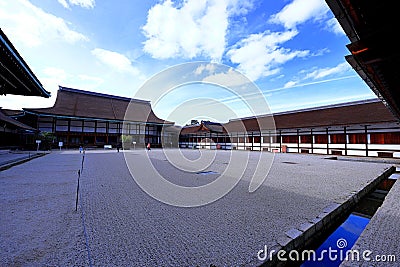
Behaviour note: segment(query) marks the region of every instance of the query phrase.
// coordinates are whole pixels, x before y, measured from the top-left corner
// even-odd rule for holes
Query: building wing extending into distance
[[[185,126],[181,133],[180,143],[181,147],[236,149],[243,150],[252,150],[278,152],[312,153],[344,155],[400,157],[400,126],[398,121],[379,99],[372,100],[360,101],[280,113],[269,115],[246,118],[234,119],[223,125],[224,132],[218,132],[207,129],[206,125],[197,126]],[[273,116],[274,125],[270,123]]]
[[[18,118],[23,122],[36,128],[42,132],[48,132],[53,134],[55,138],[55,142],[63,142],[63,145],[70,148],[79,146],[94,147],[102,147],[105,145],[109,145],[113,146],[122,145],[122,135],[130,136],[130,143],[144,146],[144,144],[149,143],[156,147],[161,146],[161,139],[162,127],[174,125],[174,123],[160,119],[154,114],[149,101],[140,100],[104,94],[69,88],[60,86],[58,92],[56,101],[53,107],[33,109],[24,109],[24,116]]]

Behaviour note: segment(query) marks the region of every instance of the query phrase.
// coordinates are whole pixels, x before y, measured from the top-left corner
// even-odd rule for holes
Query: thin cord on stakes
[[[74,211],[77,211],[78,206],[79,190],[79,185],[81,172],[82,171],[78,170],[78,181],[77,185],[76,200],[76,210]]]

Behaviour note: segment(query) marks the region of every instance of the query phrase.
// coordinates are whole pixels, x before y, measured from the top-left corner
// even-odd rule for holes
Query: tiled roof
[[[213,133],[223,133],[224,131],[224,129],[221,123],[212,122],[208,121],[203,121],[199,124],[195,125],[188,125],[183,127],[181,131],[182,136],[183,135],[187,134],[208,133],[212,132]]]
[[[243,131],[243,124],[247,131],[259,131],[259,127],[264,130],[273,129],[273,121],[275,122],[275,129],[282,129],[310,128],[317,127],[343,126],[359,124],[357,125],[363,125],[376,123],[393,122],[399,122],[379,99],[373,100],[359,101],[340,104],[294,111],[278,113],[273,114],[273,120],[271,118],[272,115],[259,116],[255,117],[230,120],[224,127],[230,132],[239,131]],[[260,123],[262,126],[258,127]]]
[[[162,123],[173,124],[173,122],[166,121],[159,118],[154,114],[149,101],[128,98],[110,95],[75,89],[60,86],[58,92],[56,101],[53,107],[47,108],[39,108],[35,109],[29,108],[24,109],[25,111],[38,114],[63,116],[113,120],[139,122]]]
[[[5,123],[7,127],[13,126],[13,128],[25,130],[32,131],[37,131],[37,130],[31,127],[16,120],[7,116],[0,107],[0,119],[1,127],[3,127]]]
[[[5,95],[10,94],[15,95],[38,96],[49,98],[51,93],[45,90],[41,83],[15,48],[0,27],[0,53],[1,63],[0,67],[1,71],[0,80],[2,86],[0,88],[0,95]]]

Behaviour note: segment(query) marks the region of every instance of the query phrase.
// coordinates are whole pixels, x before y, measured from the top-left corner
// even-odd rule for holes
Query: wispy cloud
[[[321,80],[319,81],[304,83],[294,83],[294,81],[290,87],[289,84],[288,84],[283,87],[271,89],[269,90],[263,90],[261,94],[261,92],[254,92],[245,94],[241,94],[240,96],[236,95],[227,97],[220,98],[216,98],[216,101],[227,104],[229,103],[242,102],[244,98],[248,100],[259,98],[263,96],[266,98],[271,96],[276,92],[292,89],[320,84],[334,82],[347,79],[360,78],[356,75],[352,75],[350,76],[346,76],[337,78]],[[294,100],[293,105],[299,104],[295,101]],[[212,105],[211,101],[209,104]]]
[[[132,65],[131,61],[125,56],[117,52],[107,50],[99,48],[94,48],[91,52],[96,58],[113,69],[119,72],[125,72],[134,75],[139,75],[140,73],[139,69],[133,66]]]
[[[57,1],[64,7],[70,9],[70,6],[73,5],[79,6],[84,8],[91,9],[95,7],[95,0],[59,0]]]
[[[372,92],[368,94],[357,94],[349,96],[341,97],[329,98],[328,100],[327,98],[308,101],[309,102],[303,102],[299,105],[297,102],[293,101],[289,101],[285,102],[285,104],[278,105],[274,105],[273,108],[273,113],[284,111],[293,110],[297,110],[302,108],[317,107],[325,105],[336,104],[354,101],[361,100],[377,98],[374,96]]]
[[[227,55],[233,63],[238,64],[238,69],[251,80],[254,81],[262,77],[273,75],[279,73],[279,67],[283,64],[297,57],[304,57],[310,54],[308,50],[293,50],[281,47],[280,45],[294,38],[299,33],[295,31],[277,32],[271,32],[267,31],[259,34],[253,34],[237,43],[234,47],[227,52]]]
[[[231,68],[226,72],[219,72],[205,77],[202,81],[208,83],[219,85],[226,87],[236,87],[251,83],[251,82],[248,78],[236,71],[232,68]]]
[[[346,76],[335,78],[322,80],[318,81],[302,83],[295,81],[291,81],[285,84],[283,87],[269,90],[266,90],[266,92],[273,92],[280,91],[288,89],[306,86],[311,85],[321,84],[331,82],[348,79],[356,78],[360,77],[356,75],[348,75],[350,76]]]
[[[294,0],[293,2],[287,5],[278,13],[274,15],[270,18],[269,22],[283,25],[286,29],[295,29],[299,23],[301,24],[311,19],[315,21],[319,20],[325,17],[329,10],[329,9],[325,2],[320,0]]]
[[[345,35],[345,33],[343,29],[336,18],[335,19],[334,17],[327,21],[326,25],[326,29],[331,32],[335,33],[337,35]]]
[[[0,14],[0,23],[8,26],[2,30],[4,30],[8,36],[12,37],[14,40],[24,44],[25,46],[32,47],[38,46],[53,40],[61,40],[70,43],[75,43],[79,41],[87,41],[90,39],[83,34],[71,29],[71,24],[61,18],[46,12],[32,4],[26,0],[17,0],[15,1],[6,1],[1,3]]]
[[[325,68],[319,69],[307,74],[305,77],[305,79],[311,78],[314,79],[319,79],[324,78],[327,76],[333,75],[336,74],[340,74],[348,71],[352,69],[348,63],[346,62],[344,62],[332,68]]]
[[[318,69],[311,71],[304,71],[301,73],[303,75],[295,80],[290,81],[285,84],[283,88],[292,88],[296,86],[301,86],[311,84],[323,83],[325,82],[338,80],[356,77],[356,75],[344,76],[342,76],[338,78],[329,79],[322,81],[312,82],[306,83],[302,83],[302,81],[308,80],[313,79],[311,80],[316,80],[325,78],[329,76],[340,75],[342,75],[346,73],[352,69],[348,63],[346,62],[342,62],[336,66]],[[300,85],[297,84],[302,84]]]

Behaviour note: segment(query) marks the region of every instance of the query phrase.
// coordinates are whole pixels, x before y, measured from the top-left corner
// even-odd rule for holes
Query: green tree
[[[38,137],[40,141],[41,140],[40,148],[43,150],[50,150],[52,146],[55,141],[55,137],[53,133],[44,131],[40,132],[40,133]]]

